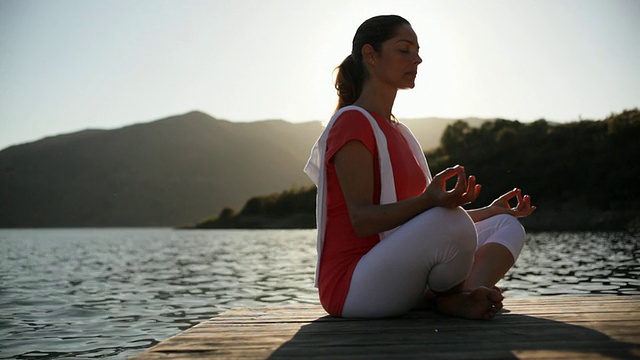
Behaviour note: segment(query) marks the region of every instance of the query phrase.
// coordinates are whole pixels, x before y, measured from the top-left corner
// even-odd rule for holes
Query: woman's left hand
[[[517,218],[529,216],[537,207],[531,205],[531,197],[528,195],[523,195],[521,189],[516,188],[502,195],[492,202],[489,208],[496,213],[500,213],[509,214]],[[515,197],[517,200],[517,205],[513,208],[508,201]]]

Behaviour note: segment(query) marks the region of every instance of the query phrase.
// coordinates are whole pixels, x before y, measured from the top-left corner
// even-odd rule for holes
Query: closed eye
[[[420,48],[420,47],[416,42],[406,39],[401,39],[397,41],[398,45],[408,45],[416,48],[416,52],[419,52]],[[408,49],[404,49],[404,48],[401,50],[406,50],[407,53],[408,51]]]

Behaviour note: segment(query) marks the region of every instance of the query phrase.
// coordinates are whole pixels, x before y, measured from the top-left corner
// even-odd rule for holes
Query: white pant
[[[492,242],[502,244],[517,258],[524,244],[525,232],[518,220],[511,215],[497,215],[475,224],[462,208],[451,209],[436,207],[425,212],[408,221],[379,243],[361,258],[355,269],[342,313],[346,317],[387,317],[401,314],[410,310],[422,299],[427,286],[437,292],[445,291],[463,282],[470,272],[476,250],[485,244]]]

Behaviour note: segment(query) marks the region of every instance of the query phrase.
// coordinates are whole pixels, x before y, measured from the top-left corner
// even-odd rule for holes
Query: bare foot
[[[462,292],[450,295],[441,295],[436,298],[437,309],[442,313],[448,315],[470,319],[488,320],[493,318],[502,307],[503,296],[496,290],[484,287],[480,287],[470,292]]]

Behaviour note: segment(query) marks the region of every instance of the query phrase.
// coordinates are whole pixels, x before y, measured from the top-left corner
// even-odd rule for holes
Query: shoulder
[[[375,137],[370,123],[364,114],[357,110],[348,110],[343,113],[334,121],[327,140],[327,154],[331,157],[348,142],[354,140],[363,143],[373,154],[375,151]]]
[[[370,122],[363,113],[357,110],[348,110],[338,116],[330,130],[330,136],[354,136],[358,137],[360,135],[369,133],[373,134]]]
[[[350,128],[355,127],[370,127],[369,121],[366,117],[361,111],[357,110],[347,110],[338,116],[334,123],[333,128],[350,127]]]

